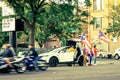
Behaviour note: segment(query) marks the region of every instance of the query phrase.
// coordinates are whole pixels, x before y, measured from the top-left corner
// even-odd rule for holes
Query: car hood
[[[49,55],[49,53],[41,53],[43,54],[39,54],[39,56]]]
[[[49,53],[45,53],[39,54],[39,56],[43,56],[50,55],[54,55],[58,53],[53,53],[47,52]]]

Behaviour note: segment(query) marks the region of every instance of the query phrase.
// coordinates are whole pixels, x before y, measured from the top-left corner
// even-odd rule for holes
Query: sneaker
[[[92,64],[88,64],[88,66],[92,66]]]
[[[93,64],[96,65],[98,64]]]

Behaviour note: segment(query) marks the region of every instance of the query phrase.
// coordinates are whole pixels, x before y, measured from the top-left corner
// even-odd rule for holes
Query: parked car
[[[119,58],[120,60],[120,48],[117,48],[114,53],[113,55],[114,59],[118,60]]]
[[[104,58],[105,54],[103,52],[99,51],[97,55],[98,58]]]
[[[111,59],[112,57],[112,53],[109,52],[99,51],[97,55],[98,58],[107,58]]]
[[[98,58],[107,58],[109,53],[101,51],[99,51],[97,55]]]
[[[74,59],[74,52],[69,52],[66,50],[70,47],[68,46],[63,46],[65,47],[60,47],[50,51],[46,53],[39,54],[39,57],[41,57],[41,59],[46,61],[51,67],[55,67],[59,64],[64,63],[68,65],[69,66],[71,66]],[[76,62],[81,66],[83,66],[83,56],[80,56],[77,60]]]

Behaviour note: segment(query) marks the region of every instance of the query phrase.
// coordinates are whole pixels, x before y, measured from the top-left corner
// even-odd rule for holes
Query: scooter
[[[24,57],[24,62],[26,65],[26,70],[31,71],[36,70],[35,67],[35,63],[34,65],[35,58],[33,56],[29,56],[27,52],[22,52],[22,54],[21,52],[19,56],[24,56],[25,58]],[[38,62],[37,60],[38,69],[42,71],[46,71],[48,67],[46,63],[47,62],[41,59],[40,58],[39,56],[38,59],[39,57]]]
[[[0,73],[10,73],[12,71],[16,71],[18,73],[24,73],[26,70],[26,66],[24,62],[23,63],[24,58],[22,57],[18,58],[17,56],[11,63],[12,64],[12,68],[10,67],[9,66],[3,59],[4,58],[0,58]]]

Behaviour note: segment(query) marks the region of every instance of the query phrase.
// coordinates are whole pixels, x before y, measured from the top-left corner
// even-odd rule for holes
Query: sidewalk
[[[108,60],[108,59],[105,61],[106,60],[102,61],[97,61],[97,64],[95,65],[99,65],[110,64],[120,64],[120,61],[118,60]],[[94,61],[92,61],[92,65],[94,65]],[[89,63],[88,61],[87,66]]]

